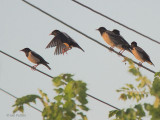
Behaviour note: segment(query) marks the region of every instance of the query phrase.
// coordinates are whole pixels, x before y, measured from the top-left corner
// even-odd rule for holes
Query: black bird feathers
[[[47,46],[46,48],[55,47],[56,45],[56,48],[54,54],[57,55],[62,54],[63,52],[63,54],[69,50],[73,48],[71,47],[76,47],[80,49],[84,52],[84,50],[78,45],[76,41],[71,38],[70,36],[65,33],[58,30],[54,30],[50,35],[54,35],[55,36],[50,42]]]
[[[140,47],[136,45],[138,44],[136,42],[132,42],[131,44],[131,48],[132,52],[136,59],[138,59],[140,62],[141,65],[143,62],[146,62],[154,66],[154,65],[150,59],[149,55]]]
[[[128,42],[120,35],[120,31],[116,29],[115,29],[112,31],[110,31],[103,27],[101,27],[96,30],[98,30],[105,41],[106,43],[110,45],[112,49],[115,47],[116,47],[121,50],[120,51],[119,53],[121,53],[121,54],[126,50],[132,53],[130,49],[131,49],[131,48]]]
[[[35,68],[40,64],[42,64],[45,65],[50,71],[51,68],[46,64],[50,64],[44,60],[40,55],[33,51],[28,48],[25,48],[20,51],[23,51],[28,59],[29,60],[33,63],[38,64],[32,67]]]

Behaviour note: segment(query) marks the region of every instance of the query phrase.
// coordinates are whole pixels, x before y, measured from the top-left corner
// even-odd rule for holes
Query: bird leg
[[[118,56],[122,55],[122,53],[126,50],[121,49],[119,52],[119,55]]]
[[[138,67],[139,68],[143,67],[142,66],[142,62],[139,62]]]
[[[65,48],[63,48],[62,50],[63,56],[65,52]]]
[[[126,50],[122,50],[121,55],[124,51]]]
[[[69,47],[68,50],[71,50],[72,48],[73,47]]]
[[[115,47],[110,47],[109,50],[111,53],[114,49],[113,48]]]
[[[65,47],[67,48],[63,48],[62,50],[63,56],[65,52],[67,55],[67,51],[73,49],[70,47]]]
[[[30,69],[33,70],[35,71],[36,68],[39,64],[35,65]]]
[[[64,53],[68,54],[67,53],[68,49],[64,48],[63,47],[62,52],[64,56]]]

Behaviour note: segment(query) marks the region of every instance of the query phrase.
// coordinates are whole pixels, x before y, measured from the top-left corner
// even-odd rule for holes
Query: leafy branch
[[[141,120],[141,117],[142,119],[145,115],[145,113],[142,105],[140,104],[136,105],[135,104],[134,108],[129,108],[125,110],[126,109],[118,110],[113,110],[109,112],[109,118],[114,117],[112,116],[116,116],[116,119],[114,120]]]
[[[151,120],[160,120],[160,82],[160,72],[155,73],[153,83],[145,76],[144,76],[140,73],[139,69],[135,67],[133,62],[130,60],[126,58],[130,65],[129,68],[129,72],[135,76],[136,76],[136,80],[138,83],[138,85],[136,87],[131,84],[126,84],[125,87],[123,87],[117,90],[117,92],[121,92],[120,99],[125,100],[132,99],[136,99],[138,103],[140,101],[138,100],[145,99],[143,98],[150,96],[148,95],[155,97],[155,102],[152,104],[148,103],[140,104],[135,105],[133,108],[130,108],[118,110],[114,110],[110,111],[109,116],[110,119],[112,117],[117,118],[113,120],[142,120],[142,118],[146,117],[146,111],[147,113],[148,111],[147,116],[149,112],[149,118],[150,116]]]
[[[15,107],[14,112],[13,110],[14,113],[18,111],[23,112],[24,112],[24,106],[25,104],[36,103],[36,99],[41,101],[44,107],[42,112],[42,116],[44,120],[71,120],[75,118],[77,116],[82,119],[85,120],[87,120],[86,114],[82,113],[89,110],[87,106],[86,105],[88,102],[86,98],[87,96],[86,92],[87,90],[86,85],[87,84],[79,80],[80,81],[76,81],[72,79],[73,75],[69,74],[62,74],[58,76],[53,78],[53,83],[56,87],[57,88],[53,90],[57,93],[57,97],[56,95],[53,100],[50,100],[47,95],[46,93],[42,92],[42,90],[39,90],[40,96],[36,95],[28,95],[17,99],[14,104],[13,107]]]
[[[137,101],[138,103],[142,98],[147,97],[148,97],[149,92],[146,92],[145,88],[143,91],[135,87],[131,84],[126,84],[126,86],[121,88],[115,91],[120,92],[121,92],[121,94],[119,98],[122,100],[124,100],[124,101],[128,99],[132,99]]]
[[[136,100],[138,102],[143,98],[148,97],[150,89],[151,89],[151,81],[145,76],[143,76],[139,70],[139,68],[136,68],[135,65],[131,59],[125,58],[125,61],[128,61],[129,65],[129,73],[130,73],[135,76],[136,76],[136,81],[138,82],[137,86],[133,86],[132,84],[127,84],[123,87],[117,90],[117,92],[121,92],[121,94],[119,98],[122,100],[125,100],[123,101],[130,99]]]

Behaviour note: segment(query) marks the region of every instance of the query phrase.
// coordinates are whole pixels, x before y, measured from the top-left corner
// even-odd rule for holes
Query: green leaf
[[[129,69],[129,72],[135,76],[141,76],[141,74],[137,68],[133,67],[134,68]]]
[[[85,115],[81,112],[76,113],[81,116],[83,119],[84,120],[88,120],[86,115]]]
[[[160,79],[157,77],[155,77],[153,83],[151,90],[151,95],[153,95],[157,97],[160,97]]]
[[[125,85],[131,89],[133,89],[135,87],[131,84],[127,84]]]
[[[127,117],[131,119],[136,120],[136,113],[134,109],[132,108],[128,108],[126,111]]]
[[[77,95],[74,93],[74,88],[75,90],[74,86],[75,82],[71,81],[72,82],[69,82],[66,86],[64,90],[65,95],[66,93],[65,98],[67,100],[69,100]]]
[[[120,110],[116,113],[116,117],[119,118],[123,118],[124,114],[125,114],[123,109],[121,110]]]
[[[84,105],[78,105],[78,107],[79,107],[83,110],[88,111],[90,109]]]
[[[35,103],[35,99],[38,99],[36,98],[41,99],[39,96],[35,95],[28,95],[26,96],[25,96],[21,98],[17,98],[17,100],[16,100],[14,105],[11,107],[15,107],[15,110],[14,108],[13,113],[17,112],[18,111],[23,112],[24,111],[23,106],[25,104],[29,104],[31,102]]]
[[[68,82],[73,81],[72,77],[74,76],[71,74],[63,74],[62,79],[63,77],[64,81]]]
[[[58,95],[53,98],[58,102],[60,102],[62,100],[63,96],[64,95]]]
[[[19,109],[19,107],[17,105],[13,111],[13,113],[16,113]]]
[[[62,77],[58,76],[58,77],[53,78],[53,82],[56,87],[58,87],[62,85],[64,85],[66,84],[62,81]]]
[[[24,111],[23,106],[20,106],[18,109],[19,111],[23,113]]]
[[[154,76],[155,77],[160,77],[160,72],[156,72]]]
[[[152,109],[152,105],[147,103],[144,103],[144,106],[147,111],[150,111]]]
[[[62,88],[57,88],[59,89],[54,89],[58,95],[59,94],[61,93],[65,90]]]
[[[117,115],[115,114],[119,111],[117,110],[111,110],[113,111],[109,111],[109,118],[113,117],[115,115]]]
[[[120,97],[120,99],[125,100],[123,101],[127,100],[127,95],[125,94],[121,94]]]
[[[159,107],[160,102],[160,98],[158,97],[157,96],[154,103],[154,107],[157,108]]]
[[[35,104],[35,99],[38,99],[36,98],[41,99],[41,97],[37,95],[28,95],[20,98],[16,98],[18,99],[16,100],[14,106],[13,104],[13,108],[15,106],[19,106],[25,104],[29,104],[27,103],[34,102]]]
[[[63,106],[64,109],[68,111],[75,109],[76,107],[75,101],[71,100],[68,100],[68,102],[67,100]]]
[[[65,115],[70,117],[71,119],[75,118],[75,113],[73,113],[73,112],[69,110],[69,111],[66,112]]]
[[[137,110],[136,114],[141,117],[144,117],[145,115],[145,113],[141,104],[137,104],[139,105],[135,105],[135,107]]]
[[[42,99],[44,99],[45,98],[47,100],[47,102],[50,102],[49,98],[48,97],[46,93],[42,92],[42,90],[39,90],[39,92],[41,95],[42,96]],[[43,100],[44,101],[44,100]],[[47,104],[47,103],[46,104]]]

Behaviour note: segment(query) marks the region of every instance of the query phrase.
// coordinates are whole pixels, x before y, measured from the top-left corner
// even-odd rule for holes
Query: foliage
[[[160,120],[160,82],[160,72],[155,73],[153,83],[145,76],[142,75],[138,68],[135,67],[133,62],[130,59],[126,58],[125,58],[129,63],[130,64],[129,68],[129,72],[133,75],[136,76],[137,86],[133,86],[132,84],[127,84],[123,87],[117,90],[117,92],[121,92],[120,99],[125,101],[128,100],[132,99],[137,101],[138,102],[143,99],[149,96],[151,96],[155,97],[155,101],[153,104],[153,105],[148,103],[140,104],[138,104],[133,107],[125,109],[118,110],[114,110],[110,111],[109,116],[109,118],[114,117],[115,119],[113,120],[142,120],[149,112],[149,118],[150,116],[151,120]]]
[[[30,102],[36,103],[35,99],[36,100],[37,99],[41,99],[41,97],[37,95],[29,95],[25,96],[21,98],[17,98],[17,100],[16,100],[14,105],[12,106],[16,108],[14,109],[13,113],[14,113],[18,111],[23,112],[24,111],[23,106],[23,104],[28,104],[28,106]]]
[[[160,104],[160,72],[156,72],[158,73],[155,73],[155,76],[151,90],[151,95],[155,96],[156,98],[154,103],[154,107],[158,108]]]
[[[127,84],[123,87],[117,90],[117,92],[121,92],[120,99],[126,101],[124,100],[131,99],[136,100],[138,102],[143,98],[148,97],[151,86],[151,82],[147,77],[142,75],[139,70],[139,68],[136,68],[134,64],[131,59],[126,58],[126,59],[129,63],[130,64],[129,68],[129,72],[133,75],[136,76],[137,86],[135,86],[131,84]]]
[[[109,117],[113,117],[115,115],[116,116],[116,120],[141,120],[141,118],[145,116],[145,111],[144,113],[143,106],[140,104],[137,105],[133,108],[129,108],[125,110],[124,109],[120,110],[114,110],[110,111],[109,116]]]
[[[86,83],[85,83],[81,81],[76,81],[72,79],[73,75],[69,74],[62,74],[58,76],[53,78],[53,83],[56,87],[57,88],[53,90],[57,92],[57,96],[55,96],[53,101],[49,99],[46,93],[42,92],[42,90],[39,90],[41,97],[37,95],[28,95],[21,98],[18,98],[13,106],[15,107],[14,111],[13,111],[14,113],[18,111],[23,112],[24,110],[23,104],[35,103],[36,99],[39,99],[42,103],[44,107],[42,114],[44,120],[71,120],[75,118],[77,116],[82,119],[85,120],[87,120],[87,118],[85,114],[82,112],[90,110],[89,109],[86,105],[88,102],[86,98],[87,94],[86,93],[87,89],[86,87]]]
[[[155,106],[147,103],[145,103],[144,106],[146,110],[147,112],[148,110],[150,117],[151,115],[151,120],[160,120],[160,106],[156,107],[153,107]]]
[[[146,92],[146,89],[140,90],[142,89],[138,89],[131,84],[126,84],[126,86],[121,88],[117,90],[117,92],[121,92],[120,99],[126,101],[124,100],[131,99],[136,100],[138,103],[142,98],[147,97],[148,97],[149,92]]]

